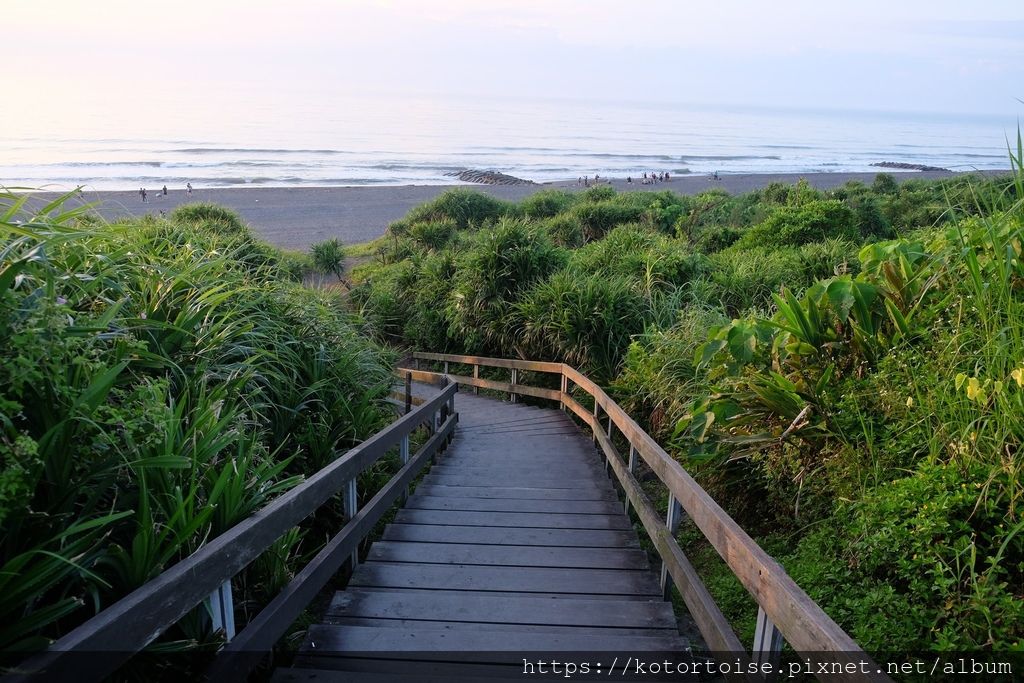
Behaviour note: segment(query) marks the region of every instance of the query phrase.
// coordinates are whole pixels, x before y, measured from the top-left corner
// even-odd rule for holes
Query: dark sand
[[[346,244],[367,242],[381,236],[390,223],[401,218],[412,208],[455,186],[412,186],[195,189],[190,198],[183,189],[175,188],[165,197],[150,190],[147,203],[143,203],[137,191],[84,192],[85,201],[100,203],[98,209],[106,219],[171,210],[179,204],[207,200],[236,210],[263,238],[282,248],[304,250],[314,243],[336,236]],[[645,185],[635,182],[628,185],[624,179],[615,179],[609,184],[621,191],[670,191],[690,195],[712,188],[721,188],[735,194],[758,189],[772,182],[794,183],[803,177],[814,187],[826,190],[856,179],[869,185],[874,179],[875,173],[820,173],[816,174],[747,174],[723,175],[717,181],[705,176],[679,176],[668,182]],[[459,185],[511,200],[520,200],[540,190],[553,188],[582,191],[575,181],[545,184],[512,186]],[[955,175],[947,172],[898,172],[891,174],[899,180],[940,178]]]

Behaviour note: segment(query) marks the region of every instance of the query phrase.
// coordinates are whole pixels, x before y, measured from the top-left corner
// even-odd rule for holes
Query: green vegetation
[[[1018,145],[1015,177],[902,182],[881,173],[871,186],[853,182],[832,191],[778,184],[738,197],[714,189],[688,198],[666,192],[617,194],[605,186],[574,194],[547,190],[515,206],[466,191],[447,193],[393,225],[373,261],[356,268],[352,301],[382,339],[422,349],[570,362],[608,386],[622,405],[651,431],[853,637],[869,650],[1020,648],[1024,634],[1024,534],[1021,442],[1024,438],[1024,206],[1024,178]],[[742,589],[692,527],[680,535],[738,630],[749,641],[755,611]]]
[[[333,238],[311,245],[311,255],[314,265],[320,272],[333,275],[341,281],[344,271],[346,254],[344,246],[338,238]]]
[[[23,211],[24,196],[0,195],[0,435],[0,647],[17,661],[17,651],[33,651],[101,610],[241,520],[387,423],[383,401],[390,388],[390,355],[368,341],[357,322],[330,297],[297,284],[309,262],[259,242],[234,213],[201,203],[176,209],[167,220],[150,217],[106,225],[59,200],[32,216]],[[246,610],[259,606],[288,581],[300,558],[315,552],[342,517],[340,506],[332,503],[284,537],[238,577],[235,601]],[[171,631],[160,645],[164,650],[208,645],[217,639],[201,606]]]

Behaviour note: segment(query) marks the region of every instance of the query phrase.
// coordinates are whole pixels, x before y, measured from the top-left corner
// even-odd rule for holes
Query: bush
[[[577,196],[571,193],[559,190],[543,190],[525,198],[519,205],[519,210],[526,218],[549,218],[566,211],[572,207],[577,201]]]
[[[168,217],[171,222],[180,225],[187,225],[222,235],[229,236],[251,236],[251,231],[238,214],[231,210],[216,204],[204,202],[181,205],[174,209]]]
[[[837,200],[813,200],[798,206],[785,206],[774,209],[766,220],[747,231],[736,245],[741,248],[757,246],[762,247],[774,247],[797,246],[833,237],[855,241],[859,236],[856,226],[856,216],[848,206]]]
[[[514,205],[479,191],[459,188],[446,191],[432,201],[413,209],[402,222],[409,225],[424,221],[440,221],[449,220],[454,222],[458,229],[477,228],[489,222],[494,222],[499,218],[513,211]]]
[[[604,239],[589,244],[573,252],[568,265],[570,271],[583,275],[597,275],[621,279],[629,283],[637,292],[649,294],[654,290],[671,288],[683,285],[705,269],[705,259],[688,251],[677,242],[633,223],[614,228]]]
[[[502,354],[508,353],[512,347],[508,331],[508,313],[520,294],[565,265],[566,253],[553,244],[547,234],[518,219],[503,219],[492,230],[481,233],[476,242],[460,260],[448,313],[452,334],[463,340],[467,348],[475,352]]]
[[[602,238],[608,231],[621,224],[640,220],[644,212],[643,207],[624,205],[620,202],[612,200],[602,200],[600,201],[590,201],[576,205],[572,210],[572,215],[578,220],[586,240],[593,240]]]
[[[514,328],[515,332],[514,347],[522,357],[558,360],[573,364],[599,381],[607,381],[614,376],[632,336],[643,330],[645,304],[625,280],[597,275],[580,276],[562,272],[533,287],[515,307]]]
[[[311,253],[314,264],[319,271],[326,274],[333,274],[340,280],[344,272],[345,262],[345,252],[344,247],[338,238],[332,238],[315,244],[311,248]]]

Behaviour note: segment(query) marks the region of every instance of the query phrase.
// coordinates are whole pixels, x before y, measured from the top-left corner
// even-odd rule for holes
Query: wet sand
[[[108,219],[171,210],[181,204],[199,201],[213,202],[234,209],[266,240],[282,248],[304,250],[314,243],[337,236],[347,245],[366,242],[381,236],[390,223],[401,218],[412,208],[455,186],[408,186],[264,188],[195,189],[190,197],[181,188],[170,188],[167,197],[150,191],[144,204],[137,191],[119,191],[83,192],[85,201],[97,202],[99,212]],[[720,188],[734,194],[752,191],[773,182],[794,183],[804,177],[814,188],[829,189],[855,179],[870,184],[876,173],[820,173],[816,174],[746,174],[722,175],[718,181],[705,176],[677,176],[670,181],[646,185],[614,178],[609,184],[621,191],[670,191],[690,195],[713,188]],[[504,199],[518,201],[540,190],[556,188],[583,192],[574,180],[555,183],[509,186],[467,185],[458,186],[485,192]],[[898,180],[942,178],[956,175],[948,172],[897,172],[891,174]]]

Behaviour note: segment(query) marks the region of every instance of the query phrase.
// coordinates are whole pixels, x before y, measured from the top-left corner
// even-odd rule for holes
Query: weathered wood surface
[[[813,658],[822,652],[839,653],[838,662],[853,664],[871,659],[792,579],[696,482],[680,464],[672,458],[624,411],[593,381],[569,365],[515,360],[501,360],[453,355],[416,353],[415,357],[451,364],[466,363],[475,366],[513,368],[562,375],[558,402],[594,430],[596,443],[602,431],[609,434],[613,427],[630,443],[631,455],[638,455],[660,480],[755,600],[769,622],[782,633],[788,643],[800,654]],[[726,624],[670,532],[652,529],[652,519],[644,519],[644,525],[665,563],[665,568],[679,585],[705,638],[716,646],[734,645],[738,642]],[[870,673],[839,674],[838,680],[889,681],[879,667],[869,666]],[[613,468],[628,495],[630,486],[624,468]],[[576,400],[581,390],[590,396],[583,401],[593,406],[585,406]],[[650,510],[637,510],[648,517]],[[545,396],[550,390],[545,390],[537,396]],[[516,392],[523,393],[522,387],[516,386]]]
[[[488,667],[488,678],[516,661],[508,656],[532,652],[668,652],[685,659],[687,642],[681,637],[670,605],[663,601],[658,578],[616,496],[599,453],[565,413],[460,394],[455,399],[460,424],[449,450],[424,478],[352,576],[346,590],[336,594],[320,625],[311,628],[292,669],[275,674],[278,681],[314,680],[301,674],[302,667],[318,673],[315,680],[333,680],[326,671],[346,672],[345,680],[428,680],[432,672],[448,680],[476,680],[476,667]],[[394,668],[398,660],[417,665],[415,669]],[[509,676],[522,675],[521,671],[508,669]]]

